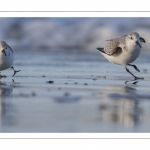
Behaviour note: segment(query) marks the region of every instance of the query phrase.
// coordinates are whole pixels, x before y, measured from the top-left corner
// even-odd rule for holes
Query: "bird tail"
[[[108,59],[109,54],[108,56],[107,54],[104,50],[104,48],[96,48],[104,57]]]
[[[105,53],[104,48],[95,48],[102,53]]]

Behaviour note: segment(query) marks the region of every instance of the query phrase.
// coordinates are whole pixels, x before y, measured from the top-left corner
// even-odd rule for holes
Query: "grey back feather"
[[[122,49],[125,45],[125,39],[126,39],[124,35],[122,38],[119,38],[111,39],[109,43],[104,47],[104,52],[105,50],[106,54],[111,55],[118,54],[119,51],[119,54],[122,50]]]
[[[12,52],[13,52],[13,51],[9,45],[4,41],[0,41],[0,45],[4,48],[7,46]]]

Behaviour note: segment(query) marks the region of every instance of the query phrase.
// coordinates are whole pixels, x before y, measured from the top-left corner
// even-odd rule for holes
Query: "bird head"
[[[132,33],[126,36],[128,37],[126,37],[128,45],[132,46],[130,45],[134,46],[137,46],[141,48],[142,48],[142,42],[146,43],[146,41],[141,37],[140,36],[138,33],[134,32]]]

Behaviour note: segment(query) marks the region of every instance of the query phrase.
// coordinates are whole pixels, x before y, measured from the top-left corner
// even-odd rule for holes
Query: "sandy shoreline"
[[[1,104],[0,111],[0,132],[72,132],[141,132],[150,132],[150,124],[149,117],[150,113],[149,109],[150,105],[149,83],[150,79],[149,74],[150,67],[149,66],[148,59],[144,54],[145,59],[141,57],[135,64],[140,68],[141,72],[139,73],[130,68],[137,76],[145,77],[145,80],[140,80],[136,83],[132,80],[133,78],[127,73],[123,67],[111,64],[106,61],[97,53],[83,52],[75,52],[69,53],[64,51],[51,53],[45,51],[35,52],[27,53],[29,52],[18,52],[15,56],[15,68],[22,70],[13,79],[11,76],[13,72],[9,70],[1,73],[7,75],[7,78],[0,79],[0,90],[1,94],[0,99]],[[125,81],[130,81],[126,84]]]

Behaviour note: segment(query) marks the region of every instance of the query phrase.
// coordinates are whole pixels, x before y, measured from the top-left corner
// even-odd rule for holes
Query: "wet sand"
[[[79,51],[80,50],[69,51],[59,50],[53,51],[42,50],[38,51],[15,52],[15,63],[14,65],[16,70],[20,69],[22,71],[12,78],[13,71],[9,70],[1,72],[3,76],[4,74],[8,77],[0,79],[0,132],[30,132],[65,133],[82,133],[84,132],[89,133],[93,132],[97,133],[106,132],[110,133],[111,132],[150,132],[150,123],[149,119],[150,113],[150,77],[149,73],[150,69],[148,55],[143,53],[135,63],[141,71],[140,73],[135,70],[131,67],[127,67],[137,76],[146,78],[144,80],[132,81],[133,77],[125,71],[125,69],[121,66],[111,64],[100,55],[97,51],[93,52]]]

